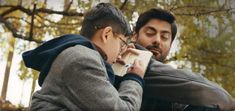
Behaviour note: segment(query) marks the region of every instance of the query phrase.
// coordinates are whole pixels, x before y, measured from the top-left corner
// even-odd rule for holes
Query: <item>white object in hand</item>
[[[132,64],[126,64],[125,67],[128,68],[132,67],[134,65]]]

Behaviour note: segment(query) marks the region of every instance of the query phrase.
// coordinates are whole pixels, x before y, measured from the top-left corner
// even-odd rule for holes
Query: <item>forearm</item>
[[[144,92],[147,97],[154,97],[159,98],[170,101],[201,106],[214,107],[219,106],[221,110],[222,109],[230,109],[235,108],[235,103],[231,96],[222,88],[214,83],[211,82],[207,80],[207,79],[200,75],[194,74],[192,72],[180,70],[173,69],[173,68],[167,65],[165,65],[157,61],[154,61],[151,65],[149,69],[147,70],[145,78],[145,88]]]
[[[100,80],[96,80],[92,77],[82,77],[84,78],[82,79],[87,81],[85,82],[80,79],[76,86],[66,85],[68,94],[72,100],[70,101],[74,101],[74,104],[78,104],[82,102],[81,109],[86,110],[92,110],[117,111],[121,110],[122,111],[139,110],[141,104],[142,94],[143,91],[141,85],[135,81],[131,80],[126,80],[122,81],[119,90],[117,91],[110,83],[107,78],[104,78]]]
[[[118,92],[110,82],[103,63],[101,59],[98,54],[94,53],[89,54],[87,50],[86,52],[83,52],[79,55],[75,54],[72,58],[71,63],[65,63],[67,64],[62,73],[62,80],[64,83],[64,90],[63,92],[66,97],[72,101],[74,105],[78,105],[82,110],[86,110],[111,111],[115,110],[119,111],[127,111],[132,110],[136,111],[140,108],[140,104],[142,97],[142,89],[141,85],[137,82],[133,80],[127,79],[122,82]],[[68,53],[72,54],[73,52]],[[83,54],[85,55],[80,55]]]

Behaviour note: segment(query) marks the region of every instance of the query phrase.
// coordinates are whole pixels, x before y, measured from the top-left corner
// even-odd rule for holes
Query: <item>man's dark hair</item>
[[[130,35],[131,33],[131,29],[129,24],[126,20],[124,16],[120,10],[109,3],[101,3],[99,4],[91,9],[91,10],[87,12],[85,16],[83,21],[81,30],[80,34],[88,38],[89,39],[93,38],[92,37],[98,29],[104,28],[108,26],[110,26],[112,27],[114,32],[119,34],[123,34],[126,36]]]
[[[176,35],[177,31],[177,27],[175,22],[175,18],[173,14],[166,10],[155,8],[153,8],[141,14],[138,19],[136,23],[135,32],[138,33],[143,26],[152,19],[157,19],[165,21],[169,23],[170,24],[171,24],[172,37],[172,41],[173,41]]]

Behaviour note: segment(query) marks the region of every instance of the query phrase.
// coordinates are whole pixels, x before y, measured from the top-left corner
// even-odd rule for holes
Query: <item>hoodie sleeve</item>
[[[128,110],[136,111],[140,109],[142,97],[142,89],[141,85],[137,82],[133,80],[128,79],[123,81],[120,86],[118,92],[109,81],[104,65],[99,54],[95,51],[89,49],[85,47],[77,47],[67,50],[66,54],[62,55],[61,59],[64,58],[70,58],[69,60],[65,59],[66,64],[62,71],[61,75],[63,84],[63,95],[69,99],[74,105],[78,105],[82,110],[88,110],[93,111],[91,110],[104,111],[114,111],[112,110],[121,111],[130,111]]]
[[[199,74],[195,74],[189,71],[175,69],[169,66],[155,60],[151,60],[151,64],[146,72],[145,78],[145,82],[144,93],[147,96],[143,99],[150,98],[159,98],[173,102],[177,102],[181,103],[194,105],[199,106],[213,107],[211,108],[219,107],[221,111],[222,110],[230,110],[235,109],[235,102],[231,95],[221,87],[214,83],[206,79],[206,78]]]

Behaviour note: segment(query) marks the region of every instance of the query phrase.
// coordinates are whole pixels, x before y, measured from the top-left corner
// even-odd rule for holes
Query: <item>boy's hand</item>
[[[138,75],[142,78],[144,78],[145,72],[143,64],[141,60],[136,59],[133,64],[134,65],[130,67],[127,72],[130,73],[134,73]]]

